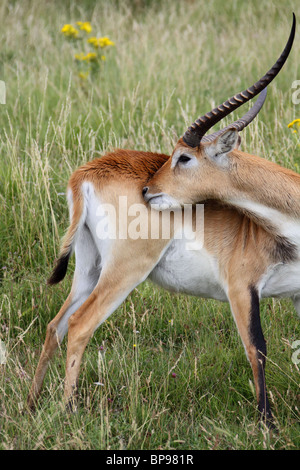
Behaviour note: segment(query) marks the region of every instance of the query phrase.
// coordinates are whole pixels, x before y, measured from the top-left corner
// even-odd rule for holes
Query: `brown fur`
[[[211,143],[201,144],[199,148],[191,149],[180,139],[175,148],[173,154],[180,148],[183,154],[185,150],[196,156],[199,162],[199,167],[188,172],[181,172],[175,169],[171,170],[171,158],[165,163],[147,184],[151,193],[165,192],[183,203],[197,203],[204,200],[213,199],[225,202],[231,199],[244,197],[278,210],[285,214],[300,217],[300,175],[275,163],[253,155],[235,149],[228,156],[229,163],[226,169],[219,167],[206,156],[205,150]]]
[[[80,187],[80,183],[87,179],[92,182],[96,182],[97,185],[101,185],[102,181],[108,182],[116,179],[124,181],[133,180],[144,183],[155,174],[158,169],[170,158],[168,155],[131,150],[117,149],[116,151],[108,153],[102,157],[94,160],[82,166],[71,176],[69,185],[75,195]]]

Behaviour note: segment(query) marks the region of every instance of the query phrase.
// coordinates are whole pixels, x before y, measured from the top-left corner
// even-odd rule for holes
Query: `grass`
[[[0,366],[0,449],[297,449],[300,443],[299,410],[299,368],[291,361],[293,341],[300,338],[299,321],[289,300],[265,300],[262,304],[262,324],[268,347],[268,358],[266,372],[269,395],[278,426],[278,434],[258,428],[252,374],[227,304],[166,293],[147,282],[135,289],[120,308],[95,334],[85,352],[80,379],[81,402],[78,414],[68,415],[61,405],[66,347],[64,342],[51,366],[37,412],[33,416],[22,412],[41,349],[47,324],[60,308],[71,285],[73,262],[64,282],[52,289],[44,286],[68,222],[65,192],[69,176],[79,165],[116,146],[169,153],[177,139],[196,117],[251,84],[274,63],[288,37],[292,10],[300,19],[300,8],[288,0],[283,11],[281,1],[224,2],[220,0],[204,1],[118,1],[48,2],[3,0],[0,7],[1,30],[0,77],[7,85],[7,105],[1,105],[0,122],[0,339],[7,345],[7,364]],[[286,125],[300,114],[292,102],[292,82],[298,78],[299,41],[297,37],[287,65],[269,88],[267,101],[257,120],[243,132],[242,148],[298,171],[300,162],[299,141]],[[90,20],[96,33],[109,36],[115,42],[98,77],[92,81],[79,80],[73,59],[76,47],[60,35],[62,24]]]

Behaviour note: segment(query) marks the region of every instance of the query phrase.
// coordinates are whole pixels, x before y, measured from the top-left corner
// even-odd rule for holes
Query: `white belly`
[[[228,300],[220,279],[216,260],[204,249],[193,251],[186,250],[186,240],[173,240],[165,253],[159,262],[150,274],[149,277],[152,281],[170,291],[180,292],[196,296],[211,298],[218,300],[224,301]]]
[[[261,297],[292,297],[300,293],[300,261],[296,262],[287,264],[279,264],[271,268],[266,274],[261,281]]]
[[[217,262],[204,248],[196,251],[189,251],[185,249],[186,245],[186,240],[173,240],[163,256],[159,262],[150,274],[149,277],[153,282],[170,291],[179,292],[205,298],[210,298],[223,301],[229,301],[226,292],[226,286],[220,277]],[[258,288],[262,297],[289,297],[291,298],[300,294],[300,261],[287,264],[279,264],[270,268],[260,281]]]

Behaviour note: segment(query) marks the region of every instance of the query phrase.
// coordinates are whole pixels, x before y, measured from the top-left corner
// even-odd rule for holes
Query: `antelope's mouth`
[[[164,193],[152,194],[148,192],[146,193],[148,194],[144,194],[144,199],[151,207],[152,208],[156,210],[163,210],[181,208],[181,205],[177,200],[170,196]]]

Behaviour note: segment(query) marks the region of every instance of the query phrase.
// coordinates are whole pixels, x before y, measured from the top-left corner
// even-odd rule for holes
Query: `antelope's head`
[[[292,47],[295,34],[295,15],[293,15],[293,23],[288,41],[281,55],[271,69],[258,81],[246,90],[234,96],[216,108],[196,120],[187,130],[183,136],[177,143],[171,157],[155,174],[143,189],[143,195],[146,202],[161,210],[180,207],[184,204],[193,204],[209,199],[219,199],[220,188],[230,190],[230,173],[236,162],[236,156],[233,151],[238,148],[240,141],[239,133],[252,121],[259,112],[263,105],[266,97],[267,87],[279,72],[286,61]],[[259,96],[253,107],[241,118],[228,126],[212,134],[206,135],[209,129],[239,107],[259,94]]]

